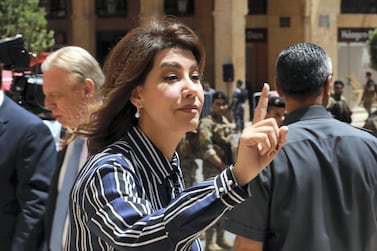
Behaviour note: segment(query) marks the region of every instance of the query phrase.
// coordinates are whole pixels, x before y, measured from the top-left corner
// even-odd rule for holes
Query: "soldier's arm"
[[[199,141],[200,149],[202,154],[202,158],[208,161],[217,167],[221,170],[222,170],[228,167],[229,166],[225,164],[217,153],[215,149],[214,144],[212,140],[213,135],[212,128],[212,122],[208,119],[203,119],[200,124],[199,133]]]
[[[215,154],[210,156],[206,159],[221,170],[223,170],[227,168],[228,166],[229,165],[225,164],[217,154]]]

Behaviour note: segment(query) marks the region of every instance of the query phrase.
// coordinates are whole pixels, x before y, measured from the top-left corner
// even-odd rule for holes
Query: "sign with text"
[[[338,42],[366,42],[368,39],[369,34],[373,32],[374,28],[338,28]]]
[[[259,28],[249,28],[247,29],[246,30],[246,42],[266,42],[267,40],[267,29]]]

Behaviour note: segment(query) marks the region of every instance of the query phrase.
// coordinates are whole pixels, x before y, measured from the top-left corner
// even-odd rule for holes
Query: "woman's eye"
[[[166,81],[174,81],[178,79],[179,78],[175,75],[167,75],[169,76],[165,76],[163,79]]]
[[[199,74],[195,74],[191,76],[192,80],[196,81],[200,81],[200,75]]]

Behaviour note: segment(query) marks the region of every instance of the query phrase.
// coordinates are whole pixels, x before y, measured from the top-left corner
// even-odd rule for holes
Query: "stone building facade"
[[[225,0],[58,0],[42,0],[41,5],[48,7],[48,26],[55,31],[58,43],[57,47],[65,45],[78,45],[88,49],[102,63],[114,43],[134,26],[138,16],[169,14],[176,15],[196,31],[204,43],[207,54],[207,61],[204,78],[216,89],[231,93],[237,79],[247,80],[250,93],[258,92],[264,82],[274,83],[274,64],[279,51],[290,44],[303,41],[316,43],[325,48],[330,55],[334,65],[334,77],[347,82],[346,93],[352,100],[364,83],[364,71],[374,71],[369,68],[368,48],[366,42],[367,36],[377,25],[377,9],[372,0],[358,0],[354,5],[366,7],[364,11],[369,13],[352,13],[352,0]],[[224,78],[224,64],[233,66],[233,81]],[[369,8],[366,4],[372,4]]]

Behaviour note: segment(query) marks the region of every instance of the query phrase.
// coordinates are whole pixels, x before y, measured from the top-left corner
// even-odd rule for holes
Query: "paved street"
[[[357,107],[352,109],[353,114],[352,115],[352,125],[359,127],[362,127],[364,125],[365,121],[368,116],[368,115],[365,109],[361,107]],[[376,109],[375,107],[374,109]]]

